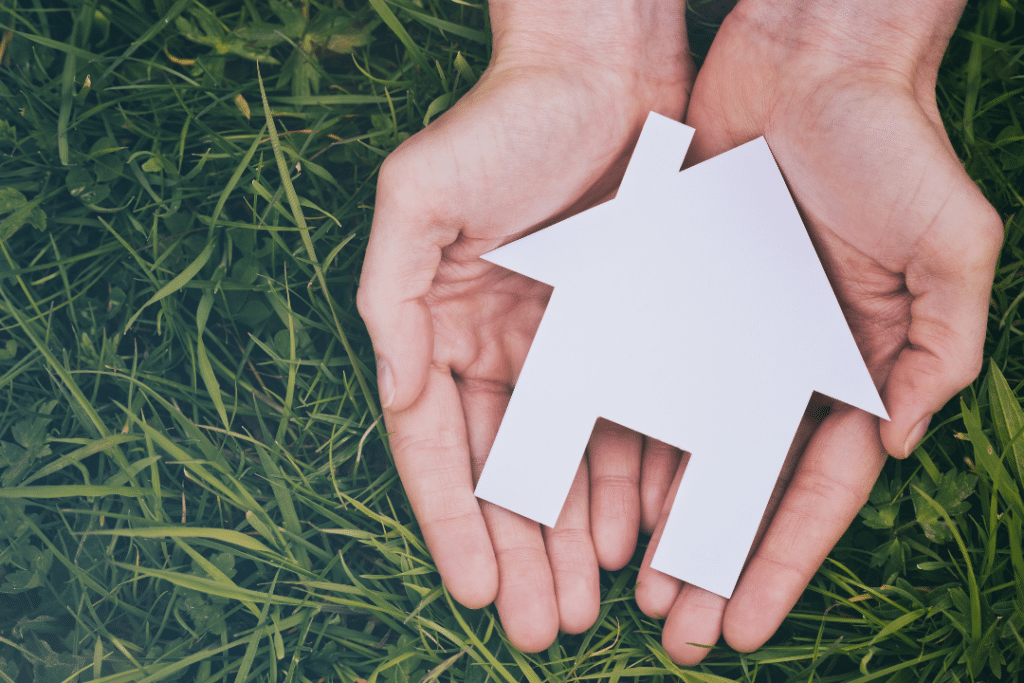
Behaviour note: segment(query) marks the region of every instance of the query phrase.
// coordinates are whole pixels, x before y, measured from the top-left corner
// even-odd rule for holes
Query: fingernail
[[[910,432],[904,446],[904,452],[906,456],[910,455],[924,437],[930,424],[931,416],[928,416],[920,421]]]
[[[389,364],[383,357],[378,360],[378,385],[382,406],[384,408],[389,408],[394,400],[395,396],[395,384],[393,374]]]

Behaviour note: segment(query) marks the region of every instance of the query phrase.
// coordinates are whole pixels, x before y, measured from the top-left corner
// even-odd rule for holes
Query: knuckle
[[[376,311],[375,294],[373,284],[368,282],[364,281],[359,284],[356,294],[356,304],[357,310],[363,320],[369,322],[374,318]]]
[[[998,212],[973,185],[971,192],[956,194],[931,217],[931,225],[939,228],[935,239],[925,253],[929,259],[933,259],[935,268],[947,277],[959,277],[967,284],[975,283],[992,276],[1004,236],[1004,224]]]
[[[639,490],[639,482],[638,478],[627,474],[613,473],[591,474],[592,482],[595,486],[610,492],[634,492]]]
[[[798,520],[802,524],[812,524],[820,515],[820,510],[859,510],[866,501],[867,493],[862,495],[852,490],[848,483],[814,467],[803,475],[802,479],[792,485],[786,495],[792,503],[787,510],[794,520]]]
[[[495,547],[495,554],[500,567],[504,567],[505,572],[525,581],[530,575],[536,573],[538,567],[548,566],[548,557],[543,547],[537,547],[533,545],[516,543],[509,545]]]
[[[661,441],[651,438],[647,438],[644,443],[643,456],[645,460],[655,459],[669,463],[673,463],[678,462],[681,451],[673,446]],[[674,473],[674,464],[671,469]]]
[[[639,482],[635,479],[627,476],[617,475],[603,475],[594,478],[592,482],[595,500],[593,504],[595,516],[603,518],[620,518],[624,515],[632,513],[640,506],[640,491]]]
[[[578,564],[574,561],[582,553],[588,552],[594,546],[589,529],[577,526],[560,529],[555,529],[551,534],[551,541],[548,551],[548,556],[563,558],[574,558],[573,565]]]
[[[444,528],[446,534],[456,533],[472,527],[476,522],[479,515],[479,509],[467,507],[443,496],[441,504],[424,511],[425,521]]]
[[[775,585],[780,588],[786,585],[802,586],[806,584],[811,578],[806,568],[799,565],[793,554],[782,552],[772,546],[757,552],[757,562],[767,566],[773,578]]]
[[[429,242],[446,244],[452,241],[459,230],[453,228],[461,224],[458,216],[463,207],[457,190],[453,185],[444,164],[434,162],[416,147],[407,152],[401,146],[385,159],[378,173],[373,231],[381,238],[388,241],[410,236],[410,229]]]
[[[989,202],[985,202],[981,210],[982,215],[979,221],[979,236],[984,245],[991,251],[998,251],[1002,244],[1004,237],[1004,222],[996,209]]]
[[[435,430],[428,434],[416,434],[405,431],[396,431],[391,434],[390,441],[393,452],[398,459],[428,463],[442,463],[441,468],[447,470],[445,454],[457,449],[461,444],[460,435],[455,430],[441,426],[435,426]],[[432,475],[441,474],[433,469],[424,467],[425,471]]]
[[[979,352],[966,354],[962,359],[955,367],[952,373],[952,378],[957,387],[962,388],[972,383],[979,375],[983,367],[983,356],[979,349]]]
[[[990,277],[994,272],[996,262],[1004,237],[1004,224],[997,210],[982,197],[978,197],[970,212],[976,217],[970,230],[964,230],[957,249],[953,250],[963,264],[967,265],[970,272]]]
[[[377,191],[378,197],[394,202],[403,202],[414,199],[417,207],[432,204],[432,192],[428,191],[431,187],[439,184],[438,174],[431,172],[431,165],[415,147],[409,147],[408,142],[393,152],[384,160],[378,173]]]
[[[405,160],[406,156],[399,148],[385,158],[378,173],[378,181],[377,183],[378,193],[390,190],[400,183],[401,179],[405,174],[408,165]]]
[[[425,192],[419,187],[429,176],[418,171],[415,159],[400,148],[388,156],[383,162],[379,171],[376,190],[378,211],[383,208],[395,208],[404,213],[407,209],[419,212],[430,203],[431,192]]]

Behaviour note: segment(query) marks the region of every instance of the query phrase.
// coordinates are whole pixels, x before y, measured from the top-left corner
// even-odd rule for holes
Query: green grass
[[[3,0],[4,53],[0,74],[0,614],[0,681],[430,681],[665,680],[704,681],[959,681],[1009,679],[1024,669],[1023,416],[1018,395],[1024,372],[1020,311],[1024,297],[1024,9],[1019,0],[972,1],[943,65],[938,94],[949,132],[968,169],[1007,221],[1007,236],[995,282],[983,376],[940,414],[923,446],[908,461],[890,462],[870,501],[771,643],[750,656],[717,647],[699,670],[682,672],[662,652],[659,624],[641,615],[631,597],[637,565],[602,577],[604,602],[599,622],[584,635],[560,638],[547,652],[526,656],[509,648],[493,609],[469,611],[455,605],[442,589],[387,453],[373,387],[372,350],[354,307],[356,280],[372,217],[376,171],[387,153],[465,92],[487,64],[488,28],[483,3],[402,0],[296,5],[250,0],[203,5],[197,0]]]

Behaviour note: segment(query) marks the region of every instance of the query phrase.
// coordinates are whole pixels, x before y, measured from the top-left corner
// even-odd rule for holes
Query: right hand
[[[549,4],[525,2],[506,4],[496,0],[490,4],[495,54],[479,82],[451,110],[400,146],[381,166],[375,215],[357,300],[378,356],[378,383],[396,466],[442,579],[455,599],[473,609],[495,601],[510,642],[524,652],[545,649],[561,630],[580,633],[595,622],[599,607],[598,566],[618,570],[632,557],[641,516],[639,485],[642,437],[600,422],[557,526],[551,530],[474,497],[473,491],[550,294],[550,288],[481,260],[478,256],[553,221],[588,207],[615,189],[649,110],[680,119],[694,72],[686,48],[682,4],[647,0]],[[650,467],[674,468],[673,456],[653,453]],[[658,510],[644,515],[650,525]]]
[[[804,421],[793,454],[802,453],[761,541],[751,555],[731,599],[727,600],[652,570],[647,559],[640,571],[636,599],[644,613],[666,617],[662,643],[675,661],[692,666],[708,653],[721,634],[732,648],[748,652],[761,646],[782,623],[827,555],[865,503],[887,456],[907,457],[923,437],[931,415],[976,377],[980,369],[993,276],[1003,234],[1002,220],[963,169],[945,132],[935,99],[935,81],[942,55],[963,8],[962,0],[931,0],[925,3],[874,0],[857,3],[855,10],[831,0],[743,0],[723,23],[695,84],[686,121],[697,130],[686,163],[699,163],[764,134],[795,199],[851,329],[892,420],[884,421],[845,405],[833,404],[827,417]]]

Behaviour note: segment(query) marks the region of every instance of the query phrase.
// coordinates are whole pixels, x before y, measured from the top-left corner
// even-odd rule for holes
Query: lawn
[[[1020,309],[1024,296],[1024,7],[1019,0],[972,0],[942,66],[938,97],[947,129],[967,169],[1006,220],[1006,236],[993,291],[983,375],[941,412],[922,446],[906,462],[891,461],[865,507],[770,644],[745,656],[720,645],[697,670],[680,670],[660,648],[660,625],[638,611],[631,594],[643,546],[627,569],[602,575],[603,607],[598,623],[583,635],[562,637],[545,652],[528,656],[509,647],[493,608],[471,611],[454,604],[441,585],[390,460],[375,393],[372,350],[353,301],[371,221],[376,173],[387,153],[465,93],[486,66],[490,42],[485,3],[456,0],[325,1],[251,0],[0,0],[0,652],[1,681],[567,681],[938,681],[1009,680],[1024,670],[1024,412],[1019,395],[1024,372]]]

